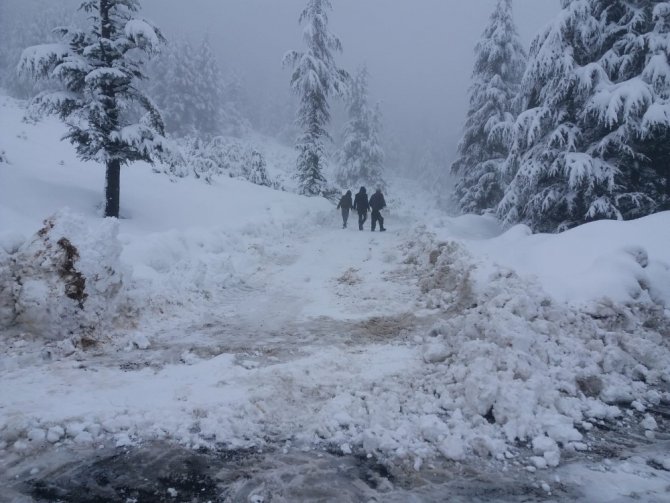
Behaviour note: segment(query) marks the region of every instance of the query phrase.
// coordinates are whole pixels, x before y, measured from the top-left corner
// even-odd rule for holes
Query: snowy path
[[[147,319],[140,330],[151,343],[149,348],[126,351],[120,346],[102,347],[79,363],[67,358],[32,368],[9,367],[4,376],[14,384],[0,392],[10,428],[34,430],[32,436],[38,440],[49,431],[86,442],[109,432],[121,444],[132,438],[170,437],[190,443],[199,443],[198,438],[252,445],[272,432],[287,438],[300,433],[295,421],[307,404],[308,416],[316,413],[333,395],[332,390],[344,390],[350,396],[391,376],[410,375],[421,357],[411,349],[400,347],[419,325],[424,331],[428,322],[421,322],[414,313],[419,295],[415,281],[398,274],[400,231],[383,234],[323,227],[306,236],[304,240],[273,243],[272,261],[265,261],[242,288],[233,288],[218,300],[222,309],[181,318],[178,310],[164,320]],[[307,438],[320,427],[316,419],[304,417],[312,430]],[[201,433],[191,433],[198,422]]]

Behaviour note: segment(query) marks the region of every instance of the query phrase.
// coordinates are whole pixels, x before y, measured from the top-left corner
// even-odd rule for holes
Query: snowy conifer
[[[655,209],[662,210],[670,210],[670,2],[656,2],[652,12],[652,27],[645,37],[647,52],[644,68],[641,73],[641,78],[647,88],[652,94],[652,100],[637,124],[639,139],[638,151],[642,154],[646,169],[651,169],[651,177],[639,177],[640,190],[644,190],[648,183],[650,197],[656,202]]]
[[[222,119],[223,133],[232,136],[241,137],[251,129],[250,115],[251,115],[249,99],[244,81],[236,71],[228,71],[223,79],[222,96]]]
[[[564,0],[561,14],[533,43],[529,65],[522,84],[527,106],[517,119],[506,169],[512,181],[498,208],[498,214],[508,223],[522,222],[542,231],[562,230],[587,221],[601,219],[630,219],[656,211],[668,202],[667,182],[669,117],[668,96],[670,73],[668,62],[668,35],[664,28],[668,2],[611,0]]]
[[[379,105],[371,109],[368,103],[368,70],[363,66],[352,81],[347,108],[349,119],[344,130],[343,144],[339,156],[340,165],[337,174],[337,182],[346,187],[362,184],[375,187],[381,187],[385,185],[383,178],[383,169],[384,151],[380,144],[381,120],[381,111]]]
[[[248,157],[248,162],[245,173],[247,180],[254,184],[266,186],[271,186],[272,184],[268,176],[266,166],[266,162],[262,154],[253,148]]]
[[[340,40],[328,31],[328,10],[332,10],[331,0],[309,0],[299,19],[305,26],[303,33],[307,48],[305,52],[290,51],[283,58],[284,65],[292,65],[291,89],[300,99],[297,122],[303,130],[295,145],[298,151],[297,169],[301,193],[308,195],[318,195],[324,193],[326,181],[323,174],[327,161],[324,140],[331,138],[325,128],[330,119],[328,99],[333,92],[341,94],[345,92],[349,79],[348,74],[336,66],[332,52],[341,52],[342,48]]]
[[[79,16],[75,16],[60,2],[55,2],[48,0],[34,0],[30,2],[14,2],[10,9],[10,2],[0,1],[0,86],[4,87],[11,95],[23,99],[32,98],[40,92],[47,89],[58,89],[60,84],[52,79],[43,79],[38,82],[32,79],[22,78],[16,71],[22,52],[26,47],[36,44],[51,42],[55,42],[59,39],[53,32],[54,26],[74,24],[80,21]]]
[[[451,166],[452,174],[458,177],[455,192],[457,204],[461,211],[469,213],[482,213],[496,207],[503,195],[503,184],[500,174],[500,167],[507,156],[511,128],[518,112],[516,99],[526,62],[526,55],[519,38],[513,18],[511,0],[499,0],[482,37],[475,49],[476,54],[472,85],[470,89],[470,104],[462,138],[458,146],[458,158]]]
[[[197,77],[193,63],[195,59],[195,50],[187,40],[176,40],[168,43],[158,56],[152,59],[148,67],[148,94],[154,99],[164,118],[166,131],[173,135],[180,137],[197,134],[196,118],[198,103],[194,87]]]
[[[167,131],[178,137],[201,135],[212,137],[220,134],[241,135],[249,126],[241,111],[239,102],[242,98],[241,84],[236,76],[224,79],[223,72],[206,36],[196,49],[188,40],[173,41],[150,63],[148,92],[156,102],[164,117]]]
[[[193,66],[196,71],[195,80],[191,82],[196,96],[195,125],[197,130],[205,133],[214,134],[220,133],[223,119],[223,92],[224,82],[220,66],[206,37],[201,43],[193,61]]]
[[[121,166],[137,160],[151,161],[156,153],[164,148],[163,123],[160,114],[148,98],[139,91],[135,83],[143,77],[141,54],[149,53],[157,49],[162,40],[161,32],[146,21],[133,17],[139,9],[139,0],[87,0],[79,7],[89,14],[89,24],[86,29],[60,28],[61,42],[27,48],[22,54],[19,70],[38,78],[52,76],[62,81],[66,90],[62,92],[44,92],[35,99],[46,110],[58,114],[67,124],[69,131],[65,137],[73,143],[81,159],[97,161],[106,164],[105,217],[119,217],[120,171]],[[138,122],[132,120],[132,105],[140,105],[147,114]]]

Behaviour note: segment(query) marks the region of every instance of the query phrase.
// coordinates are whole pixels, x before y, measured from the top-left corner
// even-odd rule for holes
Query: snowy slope
[[[668,334],[668,212],[629,223],[599,222],[559,235],[531,235],[517,227],[503,233],[491,219],[469,216],[450,218],[438,213],[409,181],[390,184],[386,234],[357,231],[353,218],[344,230],[333,204],[228,179],[217,179],[211,186],[188,178],[175,183],[140,163],[122,170],[121,220],[105,229],[99,216],[104,170],[76,160],[70,145],[57,141],[64,129],[53,119],[34,125],[21,122],[21,104],[0,97],[0,140],[10,162],[0,167],[0,264],[42,244],[36,233],[44,220],[58,211],[53,233],[65,229],[74,244],[83,243],[80,261],[96,274],[94,257],[102,257],[124,280],[115,298],[120,310],[90,346],[67,334],[45,340],[44,333],[29,326],[7,327],[0,338],[0,458],[10,461],[45,445],[127,444],[161,438],[193,446],[249,447],[270,444],[310,449],[325,446],[344,452],[369,453],[384,461],[419,469],[426,460],[489,457],[502,465],[540,469],[559,464],[562,453],[590,449],[590,430],[606,421],[626,421],[653,436],[659,428],[647,411],[669,397],[670,365]],[[120,251],[106,256],[92,238],[102,234]]]

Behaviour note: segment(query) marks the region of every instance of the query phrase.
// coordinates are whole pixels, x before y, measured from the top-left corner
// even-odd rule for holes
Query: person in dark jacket
[[[369,201],[369,205],[372,210],[371,215],[371,231],[375,232],[376,223],[378,220],[381,233],[387,230],[384,227],[384,220],[380,212],[386,205],[385,200],[380,188],[377,188],[375,193],[370,197]]]
[[[352,197],[352,193],[349,189],[344,196],[342,196],[336,209],[341,209],[343,222],[343,228],[346,228],[350,210],[351,210],[353,206]]]
[[[357,210],[358,216],[359,230],[363,231],[363,225],[367,219],[367,213],[370,207],[369,205],[368,198],[365,187],[361,187],[359,192],[355,196],[353,208]]]

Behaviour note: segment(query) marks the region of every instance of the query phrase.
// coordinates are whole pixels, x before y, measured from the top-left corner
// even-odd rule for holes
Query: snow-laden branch
[[[162,41],[157,29],[145,20],[139,19],[132,19],[127,22],[124,28],[125,35],[138,47],[153,52],[157,51],[161,45]]]
[[[47,77],[53,68],[64,60],[65,57],[70,53],[70,49],[66,44],[60,43],[45,44],[39,45],[26,48],[22,53],[17,68],[19,74],[30,76],[37,79]]]

